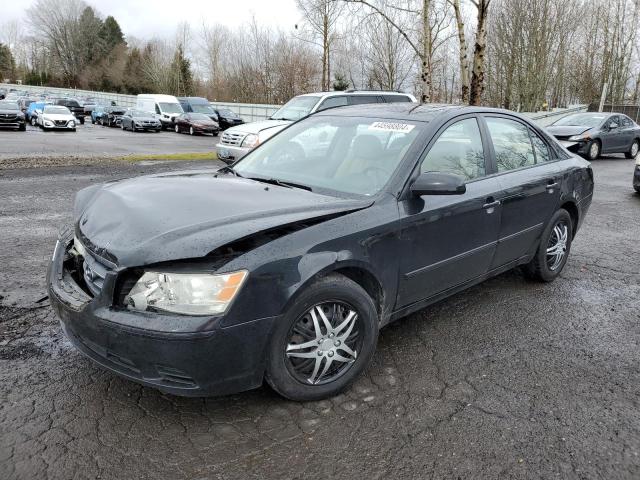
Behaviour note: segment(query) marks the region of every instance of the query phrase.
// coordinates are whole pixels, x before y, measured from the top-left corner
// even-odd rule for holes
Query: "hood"
[[[201,125],[212,126],[217,125],[217,122],[214,121],[210,119],[206,120],[203,120],[199,119],[197,120],[192,120],[191,124],[192,123],[194,125]]]
[[[52,120],[75,120],[75,117],[71,114],[59,114],[47,113],[43,113],[43,119]]]
[[[275,120],[266,120],[258,122],[245,123],[236,127],[232,127],[226,131],[240,132],[250,134],[257,134],[265,130],[272,129],[278,127],[281,129],[288,125],[292,123],[291,121]]]
[[[292,223],[363,208],[371,204],[372,200],[351,200],[317,194],[303,190],[271,185],[229,175],[217,175],[214,170],[151,175],[90,187],[77,193],[74,211],[77,227],[95,251],[114,260],[121,267],[139,266],[165,261],[202,257],[225,244],[265,230]]]
[[[156,117],[150,116],[135,116],[131,118],[135,121],[144,121],[155,122],[159,122],[159,121]]]
[[[555,136],[569,136],[578,135],[583,133],[591,129],[591,127],[585,126],[550,126],[545,129],[550,133]]]

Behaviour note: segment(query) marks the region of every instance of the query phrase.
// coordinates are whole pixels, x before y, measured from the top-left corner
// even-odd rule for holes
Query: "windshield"
[[[293,125],[271,138],[268,142],[252,151],[233,166],[234,171],[245,177],[286,182],[309,187],[313,190],[322,189],[350,194],[371,195],[376,193],[386,184],[422,128],[420,123],[357,117],[322,117],[309,118]]]
[[[191,104],[193,112],[205,114],[215,114],[214,110],[210,105],[202,104]]]
[[[314,106],[316,105],[320,97],[316,96],[299,96],[293,98],[278,110],[271,116],[271,119],[278,120],[286,120],[295,121],[309,114]]]
[[[46,106],[44,109],[43,113],[56,114],[70,114],[70,112],[68,108],[60,106]]]
[[[228,109],[220,109],[219,112],[220,115],[224,117],[233,118],[235,118],[237,115],[232,111]]]
[[[208,121],[212,120],[207,116],[203,114],[194,113],[190,115],[192,120],[204,121]]]
[[[18,104],[17,103],[9,102],[0,102],[0,109],[7,110],[19,110]]]
[[[555,126],[584,126],[592,128],[596,127],[602,123],[606,119],[607,115],[595,113],[581,113],[569,115],[560,119],[553,124]]]
[[[183,110],[179,103],[168,103],[163,102],[159,103],[160,108],[163,113],[183,113]]]

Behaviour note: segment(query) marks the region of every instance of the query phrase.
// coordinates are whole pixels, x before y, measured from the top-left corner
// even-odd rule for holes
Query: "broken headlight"
[[[248,274],[245,270],[224,274],[189,274],[177,273],[145,272],[125,297],[124,304],[129,310],[148,311],[163,311],[188,315],[216,315],[224,313],[228,306],[237,295]]]

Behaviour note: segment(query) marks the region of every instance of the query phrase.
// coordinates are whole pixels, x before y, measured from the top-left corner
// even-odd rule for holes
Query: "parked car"
[[[42,111],[44,107],[47,103],[43,101],[38,101],[36,102],[32,102],[28,107],[25,113],[25,117],[26,121],[30,123],[33,127],[37,125],[37,117],[38,113]]]
[[[636,192],[640,194],[640,155],[636,157],[635,167],[633,181],[633,186]]]
[[[319,400],[338,393],[358,377],[372,360],[380,327],[493,276],[521,265],[530,276],[548,282],[557,278],[565,266],[573,240],[584,219],[592,199],[593,173],[587,161],[568,153],[535,124],[511,111],[474,107],[406,104],[347,107],[324,111],[294,123],[231,166],[220,169],[158,174],[91,186],[76,194],[73,225],[58,238],[47,277],[50,300],[71,343],[99,364],[127,378],[181,396],[224,394],[259,387],[265,379],[279,394],[297,401]]]
[[[594,112],[586,112],[569,115],[560,119],[546,129],[557,138],[564,147],[590,160],[596,160],[601,154],[624,153],[627,158],[634,158],[640,149],[640,127],[626,115]]]
[[[103,126],[114,127],[120,126],[122,116],[126,113],[126,108],[122,107],[114,106],[108,106],[103,109],[99,119],[99,123]]]
[[[177,97],[185,113],[198,113],[206,115],[214,122],[218,123],[218,116],[215,110],[207,99],[202,97]]]
[[[175,125],[174,129],[176,133],[182,133],[187,132],[191,135],[200,134],[212,134],[213,136],[217,136],[219,131],[218,123],[214,121],[207,115],[199,113],[184,113],[175,118]]]
[[[84,108],[78,100],[67,98],[60,98],[53,100],[53,104],[67,107],[72,113],[80,124],[84,124],[85,119],[85,115]]]
[[[98,106],[116,106],[115,100],[110,102],[100,99],[92,97],[88,97],[83,103],[84,112],[86,116],[90,116],[94,109]]]
[[[42,111],[37,114],[37,124],[44,130],[69,130],[76,131],[77,119],[71,111],[67,107],[58,105],[45,105]]]
[[[121,126],[123,130],[130,130],[134,132],[139,130],[160,132],[162,128],[162,124],[153,114],[135,109],[128,109],[121,118]]]
[[[18,103],[4,100],[0,100],[0,128],[13,128],[22,131],[26,130],[26,125],[25,114],[20,109]]]
[[[271,116],[268,120],[243,124],[228,129],[222,134],[220,142],[215,146],[218,159],[230,163],[241,158],[252,149],[290,124],[312,113],[341,106],[374,103],[416,102],[416,98],[411,95],[397,92],[371,91],[336,91],[301,95],[293,98]]]
[[[179,102],[175,96],[156,94],[139,94],[137,97],[136,109],[143,111],[157,114],[159,119],[162,123],[164,129],[174,129],[175,118],[184,112]]]
[[[30,104],[37,100],[35,100],[31,98],[23,97],[18,100],[18,104],[20,108],[20,110],[24,113],[26,112]]]
[[[101,118],[104,113],[106,106],[100,105],[95,105],[90,115],[92,124],[101,123]]]
[[[231,110],[227,108],[213,108],[218,118],[219,127],[220,127],[221,132],[231,127],[243,124],[244,122],[236,113]]]

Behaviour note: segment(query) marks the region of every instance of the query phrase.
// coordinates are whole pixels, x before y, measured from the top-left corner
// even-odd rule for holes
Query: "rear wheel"
[[[640,150],[640,140],[636,139],[632,144],[628,152],[625,153],[625,157],[630,159],[635,158],[638,154]]]
[[[178,125],[176,124],[174,128],[175,132],[176,133],[180,133],[180,130]]]
[[[572,241],[573,226],[571,217],[567,211],[563,209],[559,209],[553,216],[542,234],[540,244],[535,255],[529,264],[525,266],[525,272],[531,277],[537,280],[545,282],[551,282],[560,274],[566,263],[569,254]]]
[[[194,134],[194,130],[192,126],[189,129],[189,133],[192,137]]]
[[[268,350],[266,381],[281,395],[294,401],[306,401],[323,399],[338,394],[360,375],[372,360],[378,337],[378,316],[373,300],[358,284],[341,275],[332,275],[323,278],[309,286],[295,301],[280,319],[275,327]]]

